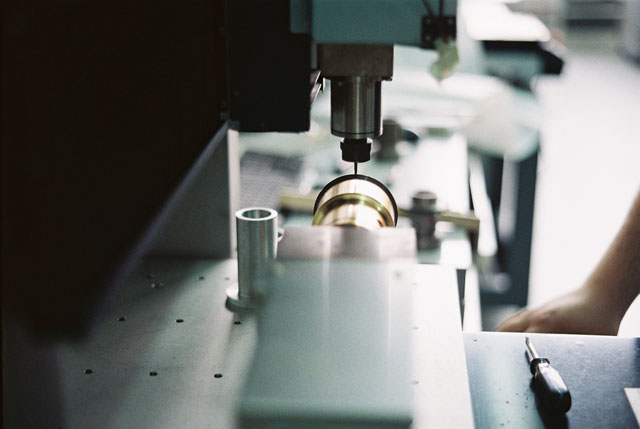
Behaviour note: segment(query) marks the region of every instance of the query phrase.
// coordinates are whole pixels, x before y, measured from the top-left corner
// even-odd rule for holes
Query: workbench
[[[640,386],[640,338],[625,338],[601,336],[479,332],[464,334],[464,338],[475,424],[477,428],[519,427],[524,428],[552,427],[597,428],[632,428],[639,427],[624,389],[635,388],[630,394],[636,395]],[[561,375],[571,393],[573,406],[566,415],[553,416],[540,407],[530,386],[531,375],[525,353],[525,338],[528,334],[539,355],[548,358],[553,366]]]

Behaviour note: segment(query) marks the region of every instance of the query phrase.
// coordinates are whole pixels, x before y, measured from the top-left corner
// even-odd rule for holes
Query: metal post
[[[233,310],[249,309],[255,307],[256,299],[264,292],[261,281],[267,273],[270,266],[276,257],[278,229],[277,224],[277,211],[267,208],[247,208],[236,211],[238,267],[238,284],[227,291],[227,306]]]

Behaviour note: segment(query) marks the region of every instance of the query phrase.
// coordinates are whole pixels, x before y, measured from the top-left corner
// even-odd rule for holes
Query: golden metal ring
[[[372,178],[362,175],[348,175],[337,178],[325,186],[316,199],[314,210],[313,225],[324,225],[358,227],[370,230],[386,227],[393,227],[397,224],[398,213],[397,206],[393,197],[389,191],[383,184]]]

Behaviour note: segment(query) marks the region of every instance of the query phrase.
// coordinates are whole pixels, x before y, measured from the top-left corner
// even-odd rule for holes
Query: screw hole
[[[233,322],[235,323],[233,324],[237,325],[241,325],[242,322],[238,320],[237,320]]]
[[[148,374],[151,376],[156,376],[159,374],[155,371],[152,371]]]
[[[199,279],[200,281],[201,279],[201,281],[205,279],[205,277],[204,276],[200,276]]]
[[[92,374],[95,372],[91,369],[85,369],[84,373],[87,374]]]
[[[223,376],[223,374],[219,373],[214,374],[214,377],[217,378],[222,378]]]
[[[185,321],[182,319],[176,319],[176,323],[182,323]]]
[[[118,317],[118,321],[122,322],[125,321],[126,321],[126,317],[122,316],[120,317]]]

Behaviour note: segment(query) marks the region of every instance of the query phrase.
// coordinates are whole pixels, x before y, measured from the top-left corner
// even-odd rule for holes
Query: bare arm
[[[639,192],[621,229],[596,268],[588,278],[583,286],[536,309],[522,311],[504,321],[498,328],[499,331],[514,331],[616,335],[621,321],[628,308],[640,292],[640,194]]]

